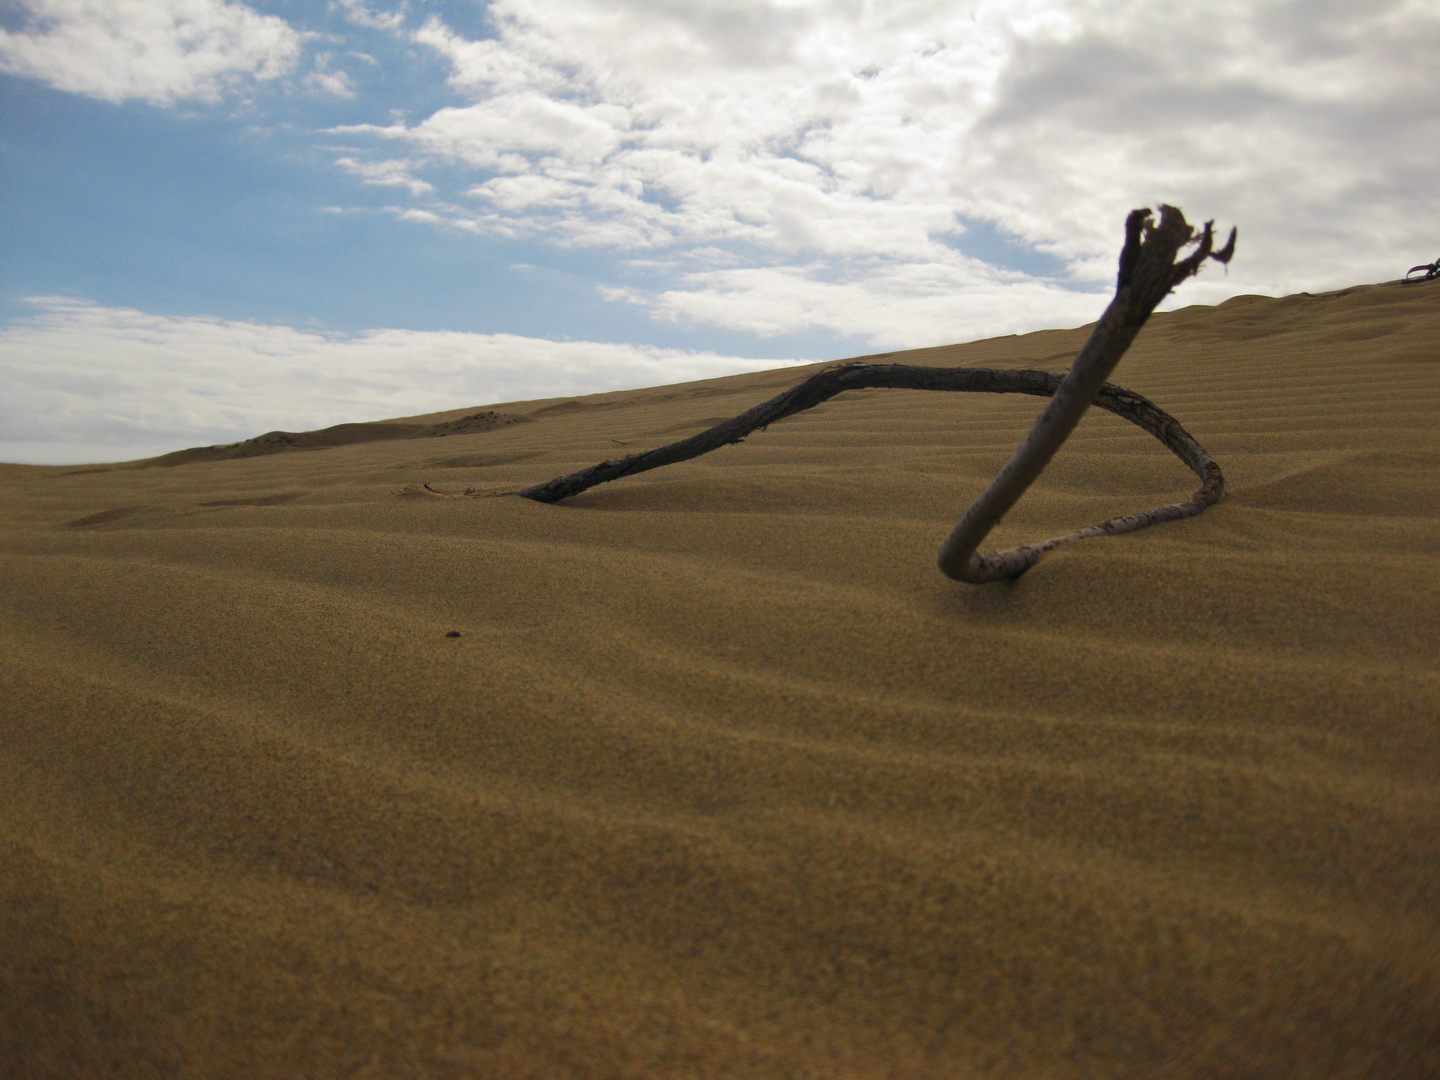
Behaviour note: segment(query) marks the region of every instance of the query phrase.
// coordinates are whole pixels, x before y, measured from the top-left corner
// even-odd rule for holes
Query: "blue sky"
[[[1212,3],[1082,0],[462,0],[394,5],[346,0],[9,0],[0,14],[0,460],[55,463],[125,459],[262,432],[632,386],[1087,322],[1103,307],[1126,210],[1164,200],[1242,231],[1236,264],[1187,286],[1174,303],[1214,302],[1239,292],[1287,293],[1393,278],[1440,249],[1440,200],[1433,181],[1440,12],[1431,1]]]

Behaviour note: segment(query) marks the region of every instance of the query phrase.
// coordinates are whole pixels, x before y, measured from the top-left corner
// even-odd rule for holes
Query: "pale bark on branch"
[[[1140,395],[1105,381],[1156,305],[1209,258],[1227,263],[1233,252],[1235,233],[1222,251],[1214,251],[1211,225],[1207,223],[1190,256],[1177,262],[1178,251],[1196,237],[1179,210],[1164,205],[1158,227],[1147,209],[1129,214],[1116,295],[1065,376],[1038,371],[881,365],[858,362],[827,368],[785,392],[699,434],[662,447],[611,460],[512,493],[538,502],[556,502],[603,483],[703,455],[849,390],[875,388],[1028,394],[1052,399],[1008,465],[966,513],[940,552],[939,565],[949,577],[976,583],[1019,577],[1048,550],[1073,540],[1133,532],[1153,524],[1198,514],[1224,496],[1225,484],[1220,467],[1174,417]],[[1056,538],[987,555],[977,554],[978,545],[1041,472],[1092,402],[1150,432],[1196,473],[1203,483],[1190,500],[1111,520]]]

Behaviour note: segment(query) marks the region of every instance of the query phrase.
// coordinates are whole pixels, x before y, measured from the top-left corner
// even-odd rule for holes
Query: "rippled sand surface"
[[[1436,1077],[1440,1058],[1440,286],[1388,284],[1317,296],[1247,297],[1155,317],[1113,378],[1171,410],[1225,467],[1232,493],[1202,517],[1057,550],[1018,583],[977,587],[948,582],[933,566],[940,540],[1021,439],[1041,404],[1030,398],[872,390],[846,395],[706,457],[595,489],[562,504],[395,494],[429,480],[441,492],[504,491],[700,430],[792,385],[798,370],[562,401],[477,405],[375,432],[260,441],[149,467],[0,468],[0,1067],[4,1077],[470,1077],[493,1078]],[[1152,438],[1094,412],[989,546],[1041,538],[1188,495],[1195,479]],[[904,362],[1064,369],[1085,333],[1067,329],[898,355]]]

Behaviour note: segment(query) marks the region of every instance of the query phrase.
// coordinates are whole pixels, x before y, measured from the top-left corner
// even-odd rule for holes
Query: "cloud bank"
[[[439,109],[418,122],[348,127],[394,167],[393,144],[405,146],[404,169],[383,183],[421,182],[429,167],[467,171],[474,179],[463,191],[416,197],[429,220],[487,235],[630,253],[672,276],[669,288],[616,290],[614,297],[647,306],[656,317],[770,335],[822,325],[885,347],[1011,330],[999,311],[1063,321],[1084,305],[1064,293],[1110,280],[1126,211],[1163,200],[1242,228],[1241,255],[1228,279],[1202,281],[1187,294],[1190,303],[1244,291],[1287,292],[1392,277],[1415,260],[1415,238],[1440,232],[1440,196],[1427,176],[1440,122],[1432,103],[1440,92],[1440,8],[1427,0],[1385,0],[1362,6],[1330,0],[1176,3],[1172,0],[900,0],[875,5],[836,0],[493,0],[488,9],[494,39],[468,40],[434,16],[401,32],[447,61],[452,87],[470,103]],[[1054,281],[1016,272],[966,224],[987,223],[1064,267]],[[955,297],[948,315],[923,302],[932,283]]]
[[[0,71],[43,80],[58,89],[114,102],[136,99],[167,106],[183,99],[213,100],[242,78],[273,79],[289,70],[301,52],[301,36],[280,18],[260,14],[245,5],[216,0],[19,0],[18,6],[28,17],[24,27],[14,32],[0,29]]]
[[[382,329],[344,338],[286,327],[208,318],[160,316],[64,298],[34,298],[38,314],[0,328],[0,461],[58,464],[134,459],[193,445],[231,442],[271,430],[307,430],[344,422],[391,418],[476,405],[664,384],[777,367],[788,361],[743,359],[702,352],[594,342],[554,341],[510,335]]]

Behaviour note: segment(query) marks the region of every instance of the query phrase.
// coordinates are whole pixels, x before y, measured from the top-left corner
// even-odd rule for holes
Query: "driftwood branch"
[[[1159,302],[1210,258],[1227,264],[1233,254],[1236,235],[1233,229],[1223,250],[1213,250],[1213,222],[1207,222],[1190,256],[1177,261],[1180,250],[1197,238],[1179,209],[1163,205],[1158,226],[1148,209],[1133,210],[1127,217],[1125,244],[1121,254],[1116,294],[1046,407],[1019,448],[985,493],[970,507],[941,549],[938,564],[950,578],[978,583],[1020,576],[1054,543],[1022,547],[992,555],[978,555],[979,544],[1023,494],[1075,428],[1099,390]],[[1149,520],[1124,532],[1153,523]]]
[[[1104,381],[1161,298],[1209,259],[1227,263],[1233,252],[1235,233],[1222,251],[1214,251],[1211,224],[1206,225],[1193,253],[1177,263],[1176,255],[1195,235],[1178,210],[1165,206],[1158,227],[1147,210],[1130,213],[1116,296],[1066,375],[1036,371],[879,365],[857,362],[825,369],[789,390],[695,436],[662,447],[607,461],[513,493],[539,502],[556,502],[603,483],[703,455],[851,389],[878,388],[1028,394],[1052,399],[1007,467],[967,512],[942,549],[939,566],[948,576],[975,583],[1018,577],[1050,549],[1073,540],[1132,532],[1154,524],[1197,514],[1223,497],[1225,486],[1221,468],[1176,419],[1140,395]],[[1057,538],[989,555],[976,554],[979,544],[1040,473],[1092,402],[1150,432],[1196,473],[1203,483],[1188,502],[1163,506],[1109,521]]]
[[[967,392],[1016,393],[1050,398],[1063,382],[1064,375],[1039,371],[878,365],[858,362],[825,369],[790,390],[695,436],[666,446],[605,462],[514,493],[537,501],[554,502],[615,479],[697,457],[728,444],[738,443],[751,433],[847,391],[866,388],[891,388]],[[1039,554],[1069,540],[1131,532],[1159,522],[1195,515],[1222,497],[1226,486],[1220,467],[1174,417],[1141,395],[1114,384],[1104,383],[1092,403],[1141,427],[1159,440],[1196,473],[1203,483],[1188,502],[1163,506],[1099,524],[1083,530],[1013,551],[1037,553],[1025,565],[1032,565]]]

